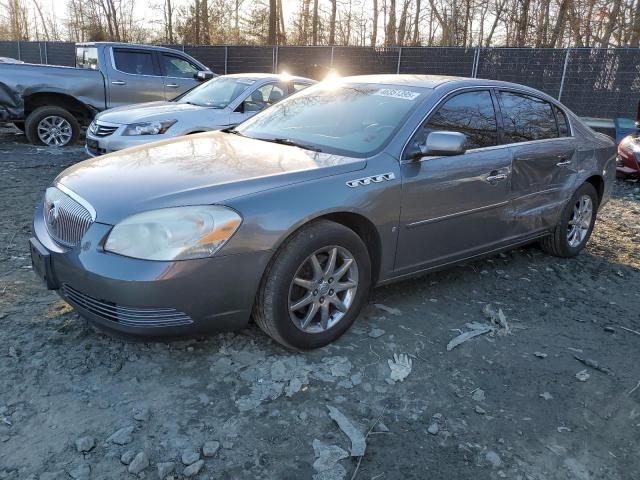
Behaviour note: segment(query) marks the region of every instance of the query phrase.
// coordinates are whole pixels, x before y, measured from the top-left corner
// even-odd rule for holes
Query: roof
[[[223,75],[226,77],[241,78],[257,80],[266,79],[281,79],[285,75],[288,79],[306,81],[312,83],[316,81],[305,77],[286,74],[260,73],[240,73],[238,74],[231,74]]]
[[[451,76],[439,75],[400,74],[378,74],[376,75],[365,75],[345,77],[345,80],[361,83],[375,83],[395,85],[402,85],[414,87],[434,88],[441,84],[453,81],[473,80],[468,78]]]

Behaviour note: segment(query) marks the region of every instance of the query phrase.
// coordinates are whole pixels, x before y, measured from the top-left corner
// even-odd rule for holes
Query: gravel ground
[[[92,328],[53,293],[46,291],[32,275],[27,248],[32,213],[45,186],[65,167],[86,157],[80,147],[61,150],[38,148],[26,144],[24,137],[7,128],[0,130],[0,224],[0,479],[124,479],[128,478],[319,479],[613,479],[640,479],[640,367],[637,362],[640,345],[640,188],[634,182],[618,182],[613,200],[601,211],[588,249],[575,259],[563,260],[545,255],[535,245],[417,279],[376,289],[353,329],[332,346],[306,354],[289,353],[253,327],[240,332],[168,343],[116,339]],[[475,323],[493,329],[448,351],[447,343]],[[492,325],[487,304],[502,310],[509,327]],[[362,434],[366,434],[366,452],[362,455]]]

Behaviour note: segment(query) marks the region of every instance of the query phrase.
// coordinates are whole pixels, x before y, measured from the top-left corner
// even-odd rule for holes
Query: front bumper
[[[37,259],[34,259],[34,271],[41,270],[44,263],[48,265],[47,283],[49,288],[54,289],[85,318],[107,329],[132,334],[169,336],[238,329],[246,325],[250,318],[254,298],[270,252],[259,252],[239,255],[217,256],[204,259],[169,262],[139,260],[105,252],[102,246],[111,226],[95,222],[84,235],[80,246],[65,250],[53,242],[46,230],[43,219],[42,206],[39,206],[34,221],[35,244],[46,258],[36,269]]]

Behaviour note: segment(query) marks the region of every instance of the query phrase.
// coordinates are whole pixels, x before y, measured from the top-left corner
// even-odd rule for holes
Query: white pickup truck
[[[113,107],[158,100],[169,100],[185,92],[199,83],[215,76],[208,68],[194,58],[179,51],[163,47],[102,42],[76,44],[76,67],[70,67],[28,64],[0,64],[0,121],[11,122],[25,132],[30,142],[34,144],[56,146],[71,145],[77,141],[82,126],[87,126],[97,112]]]

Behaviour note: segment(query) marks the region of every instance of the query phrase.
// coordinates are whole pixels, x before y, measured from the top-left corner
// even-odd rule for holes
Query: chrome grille
[[[119,126],[108,125],[102,124],[98,122],[92,122],[89,128],[91,134],[97,137],[106,137],[114,133],[119,127]]]
[[[94,218],[87,208],[56,187],[51,187],[46,190],[43,212],[45,224],[49,234],[56,243],[66,247],[73,247],[78,245],[82,238],[93,222]]]
[[[97,316],[126,326],[139,327],[165,327],[185,325],[193,323],[193,320],[186,314],[171,308],[146,308],[126,307],[110,302],[96,299],[77,290],[66,284],[63,284],[62,289],[63,295],[75,306]]]

